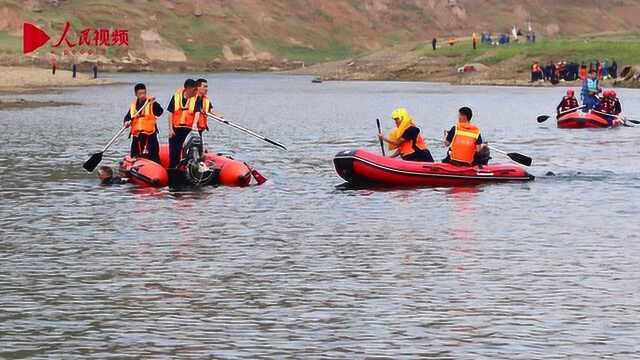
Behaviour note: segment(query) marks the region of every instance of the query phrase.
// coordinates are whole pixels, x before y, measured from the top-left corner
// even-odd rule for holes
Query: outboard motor
[[[184,171],[185,180],[189,185],[196,186],[206,185],[212,183],[215,179],[218,173],[217,169],[202,162],[203,148],[202,137],[197,132],[191,132],[187,137],[183,143],[182,164]]]

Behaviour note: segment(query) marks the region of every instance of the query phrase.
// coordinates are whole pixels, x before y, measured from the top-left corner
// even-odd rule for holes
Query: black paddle
[[[561,116],[574,111],[584,108],[584,106],[585,105],[570,109],[559,113],[558,116]],[[546,115],[539,115],[537,118],[537,122],[540,123],[544,122],[550,118],[552,116]]]
[[[532,158],[522,154],[513,152],[509,153],[505,151],[499,149],[491,145],[488,145],[491,150],[494,150],[499,153],[505,155],[515,162],[525,166],[531,166],[532,162]],[[428,138],[429,140],[434,141],[442,141],[444,144],[444,140],[437,139],[433,138]]]
[[[621,125],[628,127],[634,127],[627,124],[626,123],[627,121],[632,123],[635,124],[640,124],[640,121],[633,119],[631,119],[626,117],[622,117],[618,115],[609,114],[595,110],[591,110],[594,112],[601,115],[614,117],[619,119],[623,121],[623,124]]]
[[[261,135],[243,127],[233,123],[225,119],[219,117],[209,112],[208,115],[215,120],[224,124],[230,126],[246,133],[273,145],[283,150],[287,151],[287,148],[282,144]]]
[[[544,122],[550,118],[550,116],[548,115],[541,115],[537,117],[537,122],[540,123]]]
[[[103,154],[115,141],[127,128],[127,126],[123,126],[118,132],[105,146],[101,152],[95,153],[83,164],[83,168],[87,171],[92,172],[102,160]]]
[[[382,154],[384,156],[386,156],[384,146],[383,140],[380,138],[379,140],[381,148]],[[376,119],[378,131],[379,134],[382,134],[381,129],[380,120],[378,119]]]
[[[506,152],[495,147],[491,145],[490,144],[489,148],[501,154],[505,155],[515,162],[521,164],[525,166],[531,166],[532,162],[532,158],[529,157],[522,154],[513,152],[509,153]]]

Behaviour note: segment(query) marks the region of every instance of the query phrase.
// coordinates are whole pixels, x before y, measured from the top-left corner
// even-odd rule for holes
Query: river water
[[[216,74],[208,76],[215,106],[227,118],[287,144],[286,153],[236,131],[214,124],[206,139],[212,149],[229,152],[257,167],[270,181],[263,186],[246,188],[211,188],[199,191],[144,191],[127,186],[103,187],[80,166],[116,132],[133,94],[131,84],[68,90],[58,93],[20,97],[79,102],[83,105],[0,112],[0,358],[195,358],[320,358],[371,359],[427,358],[460,359],[640,358],[640,245],[638,216],[640,212],[640,129],[559,130],[552,120],[537,125],[536,115],[553,111],[565,89],[492,88],[392,82],[329,82],[312,85],[310,78],[269,75]],[[390,111],[401,105],[408,108],[426,135],[438,137],[453,124],[459,106],[470,105],[486,140],[533,157],[536,182],[449,189],[445,188],[384,191],[341,189],[330,160],[338,151],[363,147],[377,152],[375,118],[380,117],[387,132],[391,128]],[[115,74],[117,81],[146,81],[150,91],[165,105],[186,75]],[[640,91],[619,90],[627,114],[640,114]],[[106,154],[103,164],[114,166],[128,149],[125,138]],[[445,149],[431,141],[433,155],[442,158]],[[167,132],[164,115],[160,127],[163,140]],[[494,162],[506,162],[496,154]]]

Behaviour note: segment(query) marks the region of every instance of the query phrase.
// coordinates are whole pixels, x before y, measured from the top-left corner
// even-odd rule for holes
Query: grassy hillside
[[[70,19],[76,31],[86,27],[121,27],[130,30],[130,49],[112,49],[108,55],[115,59],[129,54],[141,58],[150,58],[166,49],[184,53],[189,61],[199,62],[267,59],[282,60],[300,60],[310,63],[342,59],[368,53],[390,46],[428,40],[434,37],[469,36],[472,31],[508,32],[515,23],[523,29],[530,23],[537,32],[539,39],[573,36],[589,33],[611,31],[640,31],[640,0],[608,0],[606,6],[599,0],[534,0],[530,1],[502,0],[224,0],[1,0],[0,5],[0,53],[17,53],[20,48],[19,30],[23,20],[39,24],[55,37],[59,34],[65,21]],[[486,56],[486,62],[498,62],[520,51],[549,51],[567,44],[547,42],[531,50],[514,46],[485,54],[462,54],[465,50],[457,47],[449,50],[452,56],[468,58]],[[596,42],[583,46],[575,45],[576,56],[589,53],[589,46],[597,48]],[[142,31],[150,31],[162,38],[157,41],[146,41],[141,37]],[[429,56],[428,49],[424,49],[424,56]]]
[[[584,37],[566,37],[555,39],[544,39],[534,44],[526,43],[513,43],[501,46],[481,45],[474,51],[470,39],[460,41],[452,47],[443,42],[434,52],[430,42],[421,42],[409,43],[366,53],[349,59],[319,64],[295,72],[319,76],[325,79],[356,80],[409,80],[436,81],[463,84],[530,85],[530,67],[533,61],[538,61],[544,64],[562,61],[584,63],[606,60],[610,63],[615,59],[620,72],[625,66],[640,64],[640,44],[637,33],[621,33]],[[479,71],[467,73],[460,73],[456,70],[466,64],[483,64],[475,68]]]

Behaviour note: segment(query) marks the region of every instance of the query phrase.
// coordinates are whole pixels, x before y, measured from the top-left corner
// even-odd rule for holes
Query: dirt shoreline
[[[450,56],[445,52],[434,53],[422,50],[423,43],[411,43],[377,51],[350,59],[323,63],[312,65],[302,69],[297,69],[283,72],[289,74],[316,76],[324,81],[338,80],[343,81],[418,81],[459,85],[498,86],[541,87],[559,87],[568,86],[577,87],[581,86],[580,81],[567,82],[563,81],[555,85],[548,82],[530,82],[531,76],[529,70],[532,59],[522,54],[516,55],[489,66],[480,62],[466,62],[468,55],[464,51],[460,54],[454,53]],[[623,79],[611,80],[606,80],[601,83],[605,87],[616,87],[635,88],[640,87],[640,81],[633,77],[633,73],[640,73],[640,67],[629,66],[635,70]],[[474,71],[458,72],[464,68],[473,69]]]
[[[520,71],[522,59],[515,59],[499,66],[483,67],[480,71],[468,73],[459,73],[449,64],[443,64],[441,58],[412,58],[408,56],[392,59],[374,54],[361,58],[321,63],[296,69],[285,69],[278,67],[268,67],[264,64],[254,67],[246,67],[239,64],[235,67],[210,67],[205,65],[197,66],[193,64],[182,66],[160,67],[140,69],[134,67],[126,70],[132,72],[175,73],[204,71],[213,73],[230,72],[270,73],[288,75],[302,75],[318,77],[323,81],[405,81],[428,82],[455,85],[513,87],[581,87],[580,81],[566,82],[562,81],[555,85],[548,82],[529,82],[529,73]],[[78,72],[76,79],[72,78],[70,70],[57,70],[56,75],[52,75],[50,70],[36,65],[30,66],[0,66],[0,95],[16,95],[50,93],[67,88],[93,86],[116,85],[122,83],[107,79],[94,79],[85,73]],[[619,79],[602,81],[604,87],[640,88],[638,81],[626,81]],[[100,71],[102,73],[120,73],[118,69],[108,68]]]
[[[49,107],[72,106],[77,106],[83,104],[75,102],[50,101],[43,101],[29,100],[20,98],[16,100],[0,100],[0,111],[5,110],[15,110],[36,108]]]
[[[109,85],[117,83],[109,79],[94,79],[88,75],[83,73],[77,73],[75,80],[71,71],[63,70],[57,70],[54,76],[50,69],[45,69],[36,67],[14,66],[0,66],[0,94],[7,95],[31,93],[43,93],[62,88]]]

